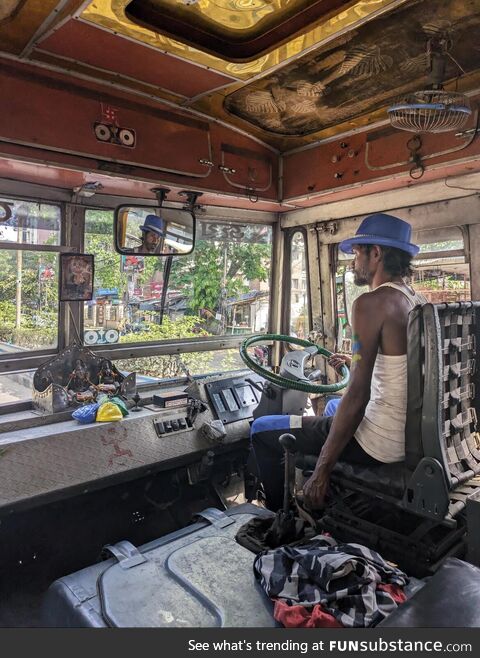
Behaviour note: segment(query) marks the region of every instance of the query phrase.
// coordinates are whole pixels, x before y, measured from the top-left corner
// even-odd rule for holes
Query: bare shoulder
[[[398,315],[400,310],[400,316],[407,315],[410,308],[409,302],[403,293],[396,289],[389,287],[380,287],[372,291],[363,294],[355,300],[352,310],[352,314],[355,318],[357,327],[361,323],[367,323],[372,326],[379,326],[383,327],[385,322],[388,322],[393,319],[398,319]]]
[[[362,294],[354,300],[352,308],[356,311],[361,313],[362,312],[367,311],[376,306],[378,306],[379,298],[376,294],[377,291],[371,291]]]
[[[384,317],[384,311],[385,305],[376,294],[376,291],[372,291],[360,295],[354,302],[352,308],[352,316],[354,324],[357,330],[361,326],[371,325],[369,326],[381,325]]]

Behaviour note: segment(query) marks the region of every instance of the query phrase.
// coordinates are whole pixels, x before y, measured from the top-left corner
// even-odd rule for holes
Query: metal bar
[[[57,245],[59,246],[49,245],[42,245],[23,243],[16,243],[0,241],[0,249],[20,251],[52,252],[63,252],[76,251],[73,248],[65,246]]]
[[[49,359],[54,357],[58,353],[55,349],[48,351],[36,351],[31,353],[19,352],[0,355],[0,373],[5,372],[14,372],[35,369],[44,363]]]
[[[420,252],[414,257],[413,261],[420,261],[430,259],[455,258],[453,257],[465,257],[465,251],[462,249],[457,249],[455,250],[451,250],[427,252]]]
[[[162,92],[178,98],[182,101],[189,99],[186,96],[151,83],[133,78],[127,75],[114,72],[113,70],[91,65],[83,62],[81,64],[83,68],[107,74],[118,80],[124,80],[128,82],[132,82],[137,84],[141,84],[143,87]],[[35,48],[36,53],[70,63],[78,63],[78,60],[45,50],[39,48]],[[160,96],[157,97],[161,100]]]
[[[0,195],[29,201],[60,202],[70,202],[72,198],[72,191],[61,188],[0,178]],[[278,221],[278,214],[274,212],[254,209],[246,209],[224,206],[202,205],[197,213],[197,220],[224,221],[238,223],[273,224]],[[111,195],[96,193],[94,197],[84,201],[78,199],[76,206],[95,209],[108,209],[112,210],[118,205],[131,205],[138,200],[128,196]],[[157,208],[157,202],[151,198],[146,199],[141,198],[142,205],[150,205]],[[183,208],[184,204],[180,202],[167,202],[167,207],[178,209]],[[227,199],[239,197],[235,195],[216,195]],[[99,176],[105,176],[105,172],[97,172]],[[276,204],[275,200],[267,203]],[[56,250],[52,246],[51,250]]]
[[[475,224],[468,227],[468,231],[470,243],[470,251],[471,257],[470,267],[471,297],[475,300],[480,300],[480,278],[479,274],[480,270],[480,224]],[[476,215],[478,219],[480,215],[480,208]],[[472,276],[472,273],[476,273],[476,276]],[[480,345],[478,347],[480,350]]]
[[[278,224],[274,227],[271,266],[270,291],[278,291],[271,299],[269,318],[269,331],[276,334],[281,333],[282,319],[282,307],[284,303],[284,293],[285,289],[284,274],[284,234]],[[276,342],[273,346],[271,358],[272,358],[272,365],[279,365],[280,361],[280,343]]]
[[[20,54],[20,58],[24,59],[29,56],[35,46],[36,43],[50,27],[57,17],[57,16],[64,8],[70,0],[60,0],[57,5],[48,15],[32,36],[29,41]]]
[[[102,346],[93,346],[88,349],[103,357],[113,359],[122,359],[135,358],[149,356],[157,356],[175,354],[232,349],[237,349],[248,336],[243,334],[242,336],[231,336],[206,338],[202,340],[195,339],[189,340],[184,339],[159,342],[153,344],[149,343]]]
[[[311,224],[339,219],[338,231],[334,234],[322,236],[324,242],[336,243],[354,234],[359,224],[368,213],[386,211],[405,219],[417,230],[480,223],[480,196],[476,194],[472,195],[462,195],[459,199],[451,198],[451,190],[448,191],[449,199],[437,200],[445,188],[442,182],[429,188],[429,184],[420,185],[413,202],[406,206],[401,205],[409,191],[403,189],[390,191],[358,198],[352,200],[336,202],[310,208],[283,213],[281,217],[281,228]],[[352,210],[356,210],[357,214],[352,216]]]

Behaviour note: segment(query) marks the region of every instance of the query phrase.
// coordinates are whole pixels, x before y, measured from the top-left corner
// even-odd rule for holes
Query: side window
[[[356,286],[354,282],[354,275],[350,268],[353,259],[352,255],[345,254],[338,249],[337,260],[337,265],[335,277],[335,282],[337,313],[337,348],[342,352],[351,353],[352,348],[351,311],[354,300],[368,290],[368,286]]]
[[[58,344],[58,279],[61,212],[60,206],[13,199],[0,199],[0,356],[38,350],[54,350]]]
[[[301,338],[308,338],[310,327],[310,315],[308,293],[308,274],[307,255],[305,239],[303,232],[297,231],[291,236],[289,254],[290,276],[290,296],[289,319],[289,335],[295,336]]]
[[[412,260],[413,274],[409,283],[431,303],[467,301],[471,299],[470,271],[461,227],[446,227],[413,232],[412,241],[420,246],[420,253]],[[352,257],[339,251],[336,278],[338,329],[337,337],[339,350],[347,352],[351,351],[351,329],[349,323],[353,301],[359,296],[368,290],[368,286],[354,286],[353,275],[349,270]]]
[[[430,303],[467,301],[471,300],[470,270],[465,248],[462,230],[458,227],[448,227],[414,232],[413,239],[416,244],[420,245],[420,252],[413,261],[414,273],[411,282],[417,291],[422,293]]]

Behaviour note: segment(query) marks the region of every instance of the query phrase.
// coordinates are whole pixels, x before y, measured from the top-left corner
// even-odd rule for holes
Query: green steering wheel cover
[[[318,345],[313,344],[309,341],[295,337],[277,334],[261,334],[247,338],[240,347],[240,355],[244,363],[253,371],[257,374],[282,388],[297,390],[310,393],[332,393],[337,392],[346,387],[348,383],[350,375],[349,370],[344,364],[341,369],[342,380],[334,384],[327,384],[323,385],[311,383],[307,381],[292,380],[267,370],[255,362],[247,353],[247,348],[257,343],[268,341],[275,341],[286,342],[303,347],[316,347],[317,353],[328,358],[332,356],[332,352]]]

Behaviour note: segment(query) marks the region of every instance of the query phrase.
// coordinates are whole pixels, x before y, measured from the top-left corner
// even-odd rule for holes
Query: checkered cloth
[[[402,587],[408,583],[408,577],[403,572],[389,564],[377,553],[357,544],[339,544],[329,536],[319,535],[306,543],[296,547],[286,546],[257,555],[254,564],[255,577],[271,599],[280,599],[291,605],[302,605],[310,608],[320,603],[325,611],[333,616],[345,627],[368,627],[375,626],[397,608],[397,604],[390,592],[378,588],[379,584],[390,584]]]

